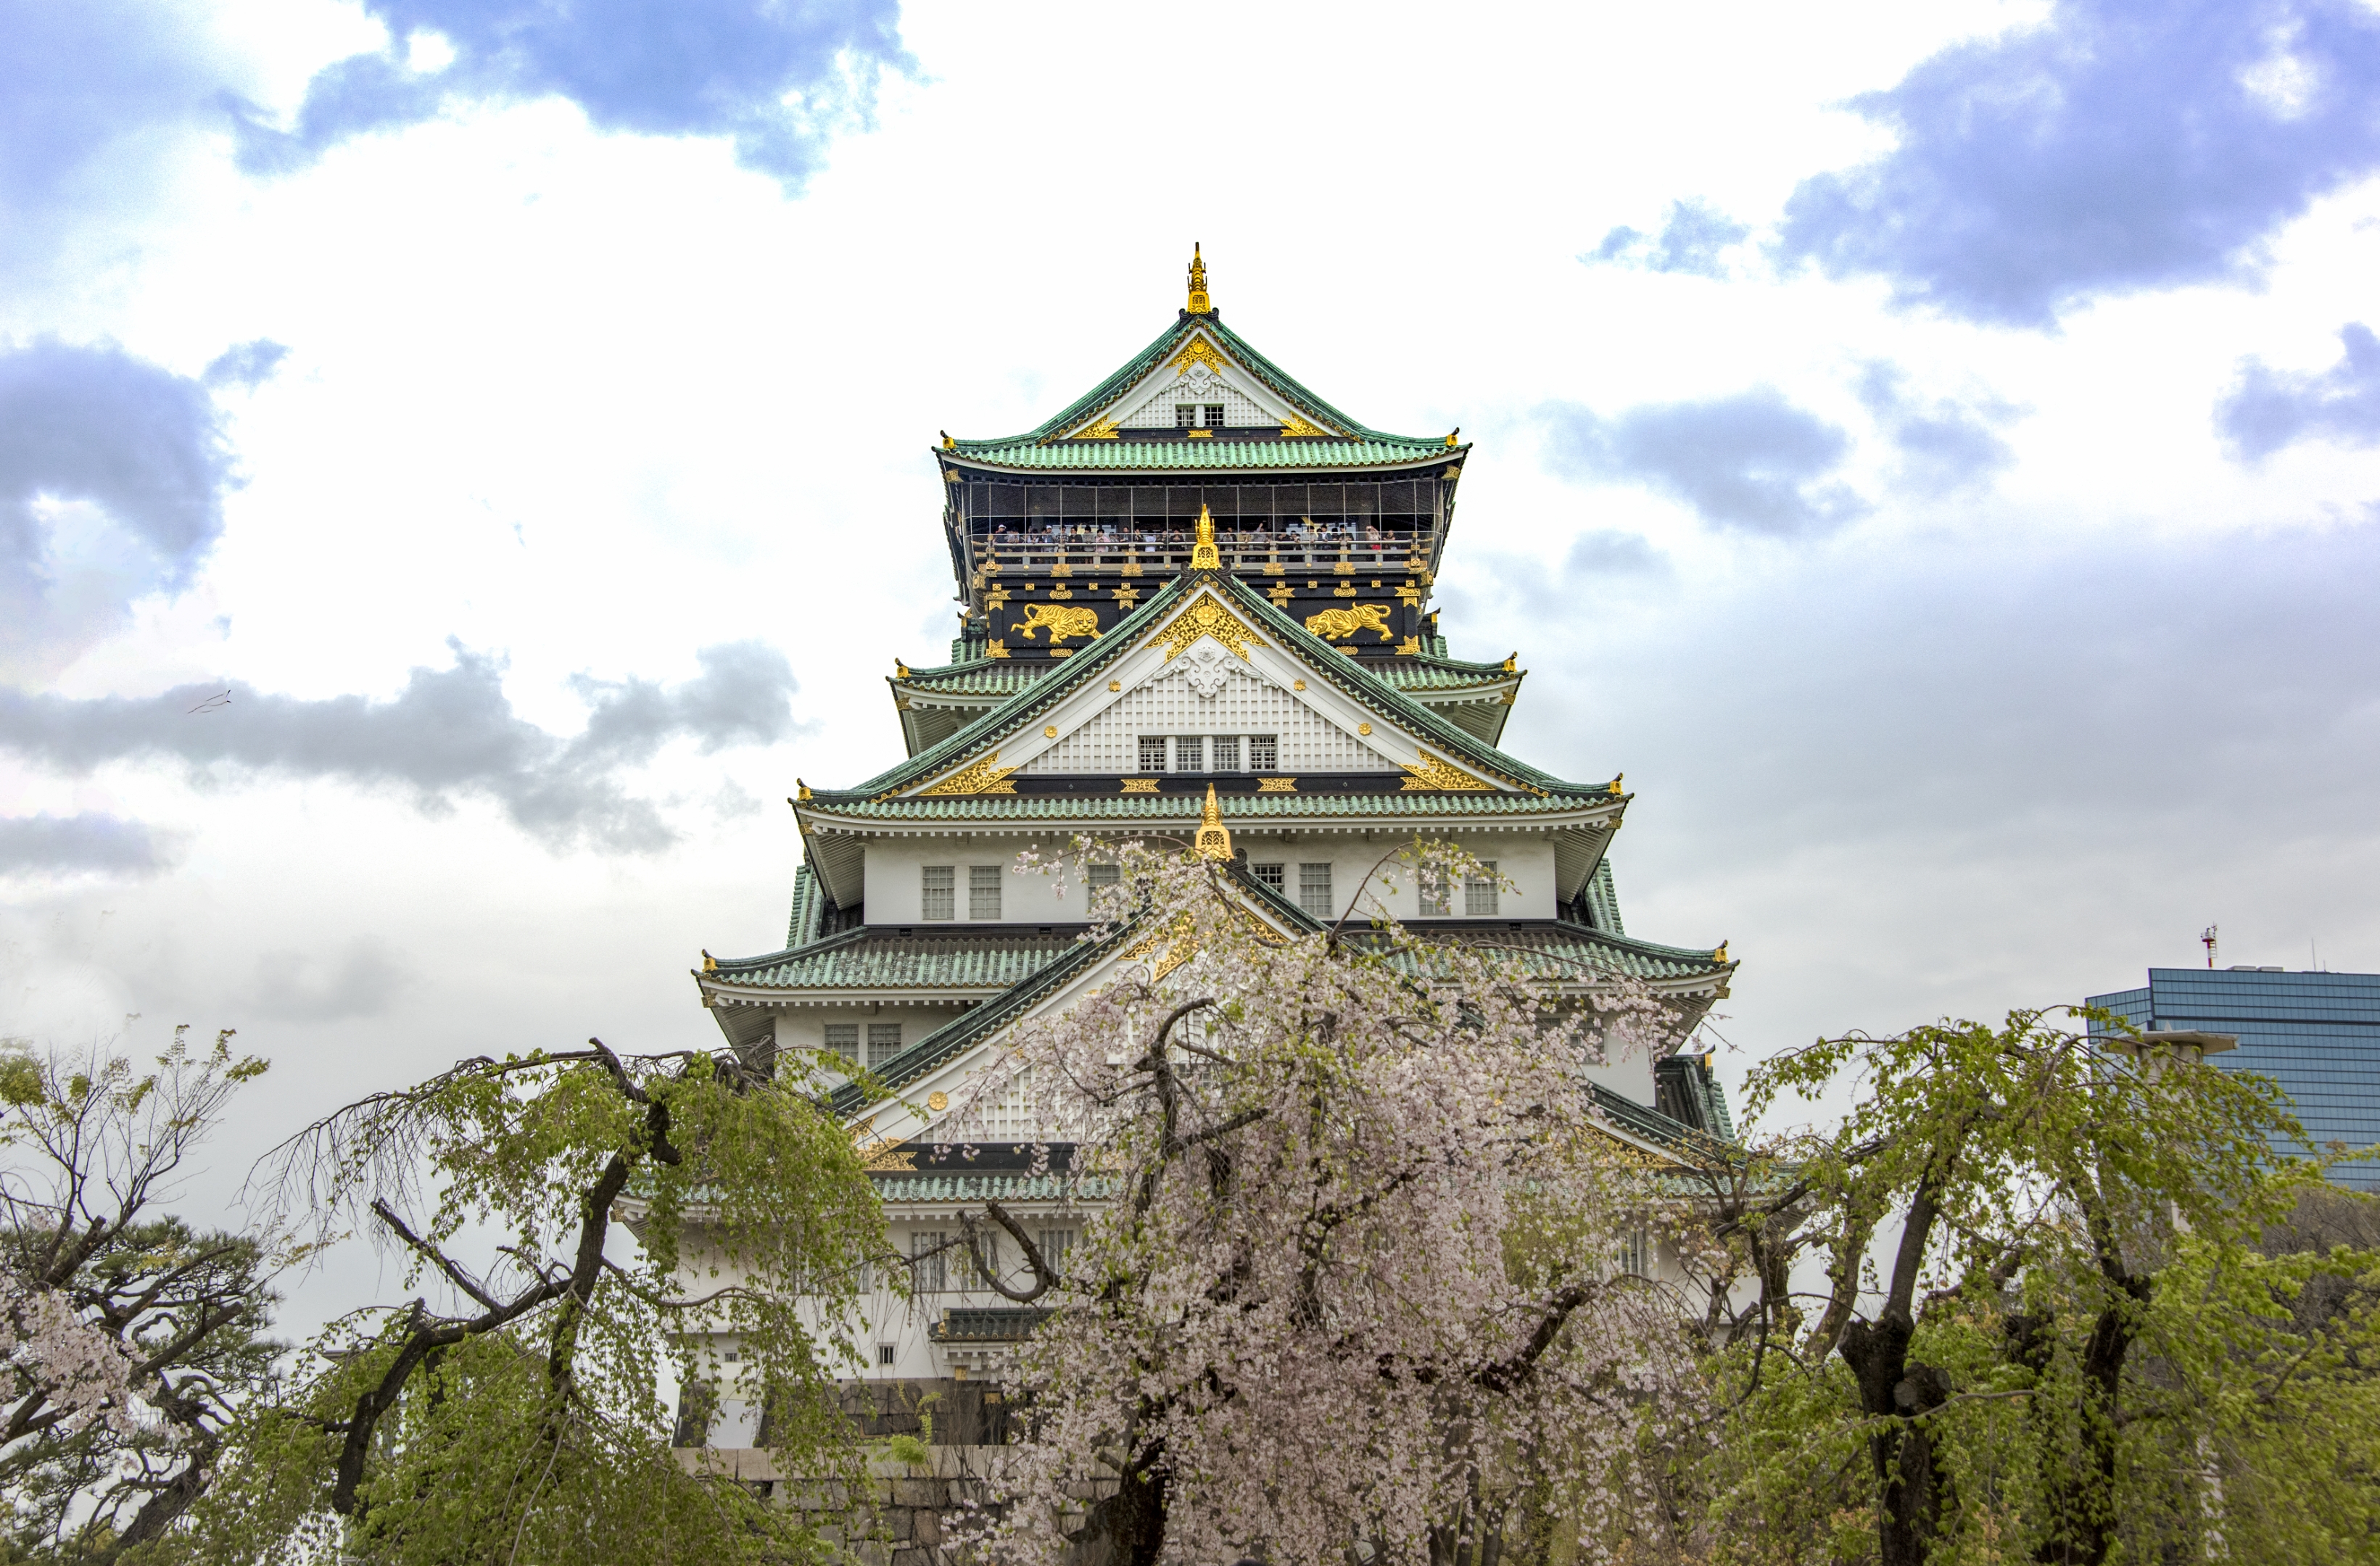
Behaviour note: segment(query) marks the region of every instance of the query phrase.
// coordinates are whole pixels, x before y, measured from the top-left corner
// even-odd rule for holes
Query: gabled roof
[[[1003,463],[1008,452],[1041,446],[1103,414],[1201,333],[1278,398],[1293,406],[1327,436],[1282,443],[1284,452],[1307,452],[1330,445],[1381,448],[1360,462],[1391,462],[1411,457],[1444,457],[1451,445],[1445,435],[1395,435],[1362,425],[1318,397],[1224,322],[1219,309],[1194,315],[1184,310],[1150,344],[1053,416],[1018,435],[998,435],[990,441],[953,441],[941,449],[955,457],[983,457]],[[1100,467],[1097,452],[1124,444],[1111,440],[1068,443],[1086,467]],[[1169,441],[1156,445],[1176,445],[1188,452],[1252,445],[1239,441]],[[1311,458],[1284,456],[1281,461],[1306,464]],[[1210,467],[1232,467],[1230,461]]]
[[[1023,730],[1053,705],[1106,673],[1197,592],[1210,591],[1321,677],[1370,711],[1440,749],[1458,764],[1519,792],[1555,801],[1580,803],[1612,792],[1609,784],[1562,781],[1492,747],[1312,633],[1228,571],[1191,568],[1153,592],[1146,602],[1058,669],[1023,688],[948,738],[853,789],[814,791],[804,803],[821,810],[860,806],[909,805],[901,795],[957,769]],[[1235,796],[1224,804],[1225,813],[1255,813],[1259,803],[1272,813],[1295,813],[1302,808],[1328,809],[1323,795]],[[1027,802],[1031,796],[934,796],[919,804]],[[1485,806],[1487,796],[1466,793],[1464,802]]]

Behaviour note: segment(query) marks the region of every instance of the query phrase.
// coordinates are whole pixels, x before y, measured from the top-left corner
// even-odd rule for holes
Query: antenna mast
[[[2211,924],[2202,933],[2200,940],[2207,949],[2207,965],[2210,970],[2214,968],[2216,950],[2218,941],[2217,926]]]

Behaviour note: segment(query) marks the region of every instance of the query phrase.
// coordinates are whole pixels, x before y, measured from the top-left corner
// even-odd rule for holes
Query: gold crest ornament
[[[1208,286],[1207,273],[1197,244],[1194,241],[1194,257],[1189,268],[1186,310],[1192,315],[1206,315],[1212,312]]]
[[[1176,370],[1177,379],[1187,374],[1193,367],[1204,363],[1209,370],[1220,373],[1228,362],[1221,352],[1206,336],[1193,337],[1168,363]]]
[[[1214,523],[1208,506],[1203,504],[1196,525],[1196,534],[1190,563],[1191,569],[1221,569],[1219,549],[1215,540]]]
[[[1221,822],[1215,785],[1209,783],[1199,828],[1195,840],[1194,852],[1198,858],[1227,863],[1234,856],[1230,833]]]
[[[1160,638],[1166,649],[1164,662],[1169,662],[1201,637],[1210,636],[1245,661],[1248,658],[1246,647],[1265,645],[1247,625],[1232,613],[1211,592],[1202,591],[1184,613],[1175,618]]]
[[[994,795],[1014,795],[1015,791],[1011,776],[1019,768],[996,766],[1000,753],[993,751],[981,759],[920,792],[926,796]]]
[[[1455,792],[1489,791],[1493,786],[1472,776],[1442,759],[1422,751],[1417,761],[1406,768],[1401,791],[1443,791]]]

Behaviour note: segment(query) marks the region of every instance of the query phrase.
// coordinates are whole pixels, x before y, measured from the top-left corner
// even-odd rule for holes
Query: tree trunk
[[[1145,1462],[1128,1468],[1121,1477],[1118,1494],[1108,1502],[1107,1530],[1112,1546],[1111,1566],[1157,1566],[1165,1543],[1168,1480],[1162,1469]]]
[[[2049,1501],[2055,1530],[2036,1552],[2036,1560],[2056,1566],[2103,1566],[2115,1542],[2114,1499],[2118,1460],[2116,1418],[2121,1378],[2133,1336],[2132,1309],[2148,1297],[2150,1285],[2143,1280],[2124,1279],[2119,1285],[2126,1297],[2103,1308],[2084,1346],[2080,1367],[2083,1393],[2079,1422],[2080,1461],[2063,1466],[2052,1479]]]
[[[1934,1440],[1918,1418],[1948,1401],[1949,1378],[1934,1366],[1910,1363],[1906,1354],[1914,1329],[1908,1321],[1889,1313],[1881,1323],[1852,1322],[1845,1328],[1840,1351],[1856,1377],[1864,1413],[1888,1420],[1871,1439],[1871,1453],[1878,1487],[1879,1566],[1923,1566],[1944,1513],[1947,1481],[1936,1463]]]

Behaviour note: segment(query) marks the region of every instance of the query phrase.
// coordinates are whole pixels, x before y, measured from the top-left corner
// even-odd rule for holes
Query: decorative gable
[[[1181,423],[1178,408],[1194,407],[1193,423],[1207,428],[1207,409],[1220,407],[1220,426],[1240,429],[1279,426],[1290,434],[1313,435],[1341,432],[1321,427],[1233,359],[1212,333],[1196,330],[1172,353],[1069,435],[1077,438],[1105,438],[1121,430],[1171,429]]]
[[[1279,746],[1277,770],[1287,773],[1392,771],[1402,764],[1368,739],[1324,716],[1293,689],[1235,661],[1212,639],[1201,639],[1166,673],[1123,694],[1026,765],[1026,771],[1118,775],[1141,771],[1137,745],[1142,735],[1271,735]]]
[[[1503,792],[1515,785],[1479,775],[1444,754],[1448,747],[1352,694],[1309,660],[1304,640],[1258,628],[1265,617],[1234,601],[1245,589],[1227,577],[1208,577],[1154,623],[1144,622],[1128,646],[1115,646],[1112,632],[1097,653],[1051,677],[1057,686],[1031,718],[983,736],[983,749],[899,792],[926,795],[1014,794],[1020,778],[1068,774],[1128,778],[1144,772],[1140,741],[1164,735],[1177,757],[1183,737],[1239,736],[1241,760],[1224,769],[1293,774],[1404,773],[1402,789]],[[1203,521],[1194,558],[1215,554],[1210,525]],[[1259,766],[1248,740],[1270,739],[1273,759]]]

